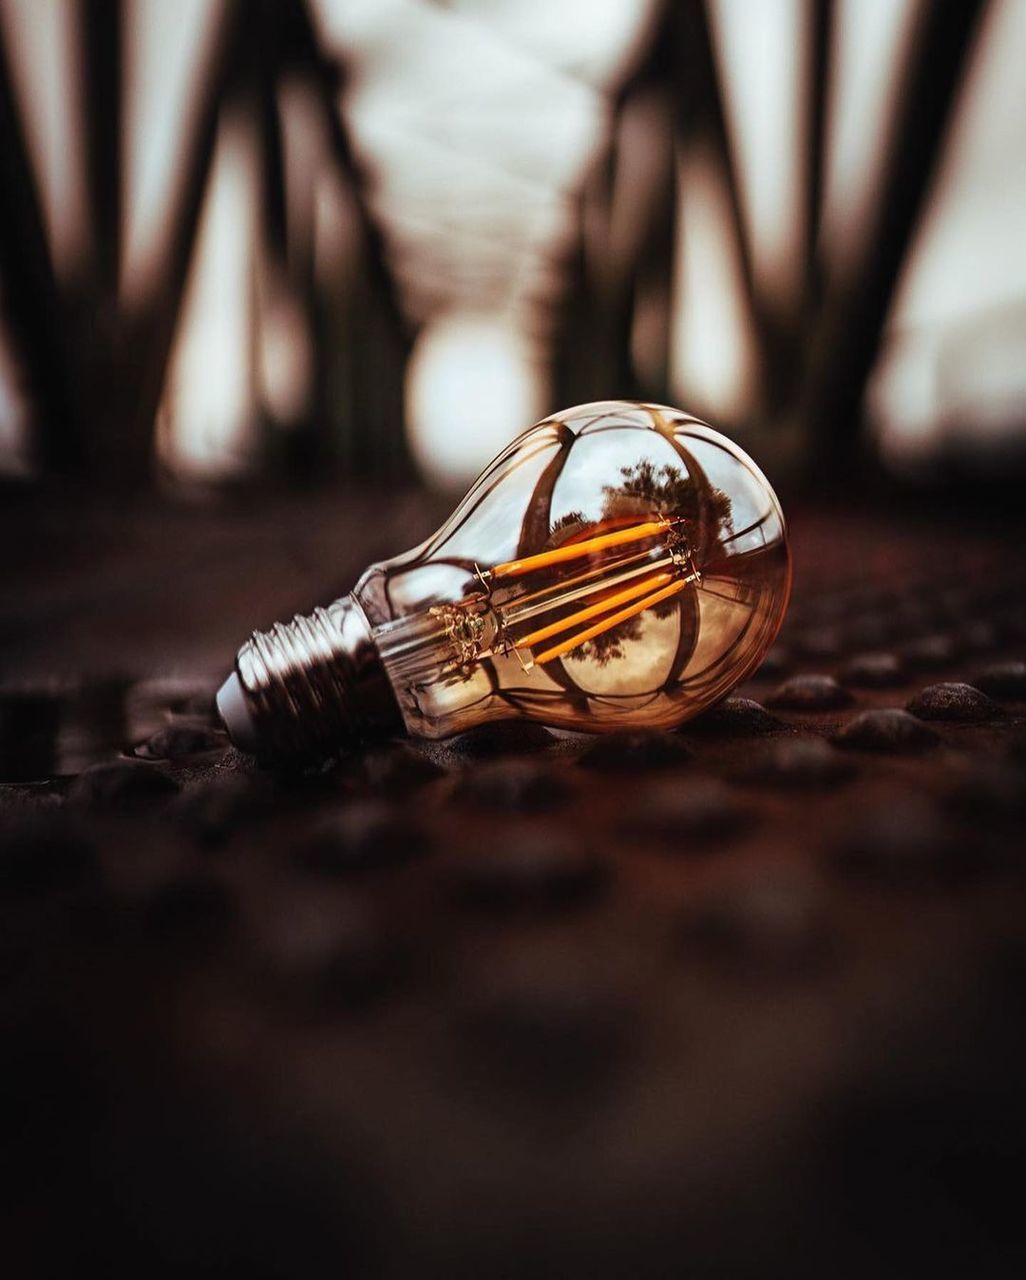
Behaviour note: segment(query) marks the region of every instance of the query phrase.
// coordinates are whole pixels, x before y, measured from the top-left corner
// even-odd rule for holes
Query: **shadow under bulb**
[[[754,670],[774,639],[788,605],[791,571],[783,514],[773,491],[755,464],[733,442],[681,411],[657,405],[612,401],[577,406],[543,420],[516,439],[488,467],[444,526],[418,548],[368,568],[350,595],[247,640],[217,698],[221,716],[237,746],[266,758],[318,757],[373,736],[402,733],[440,739],[492,720],[523,718],[566,730],[601,731],[637,727],[671,728],[711,706]]]

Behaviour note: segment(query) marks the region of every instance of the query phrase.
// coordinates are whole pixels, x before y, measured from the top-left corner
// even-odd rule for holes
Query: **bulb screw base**
[[[276,624],[269,632],[255,632],[238,652],[234,671],[217,694],[217,707],[233,741],[241,749],[266,760],[311,759],[326,756],[366,739],[403,732],[401,713],[375,645],[367,618],[352,595],[286,624]]]

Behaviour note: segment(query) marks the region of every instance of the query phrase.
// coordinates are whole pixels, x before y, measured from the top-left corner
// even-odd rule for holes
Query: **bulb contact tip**
[[[237,673],[233,672],[224,682],[216,696],[217,710],[232,740],[240,749],[249,753],[255,753],[259,746],[259,738],[243,687]]]

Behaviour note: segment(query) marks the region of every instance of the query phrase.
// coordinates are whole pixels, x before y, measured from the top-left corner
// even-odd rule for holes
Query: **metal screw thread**
[[[237,654],[236,668],[253,722],[260,756],[275,758],[323,756],[393,722],[394,699],[376,652],[366,618],[353,597],[346,597],[286,624],[277,624],[267,632],[254,632]]]

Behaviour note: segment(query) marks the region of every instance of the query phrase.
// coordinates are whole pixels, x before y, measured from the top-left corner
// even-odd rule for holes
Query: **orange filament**
[[[601,529],[604,534],[629,527],[635,527],[642,520],[638,512],[612,517],[605,517],[601,522]],[[593,531],[600,526],[592,525],[590,526],[583,526],[575,533],[568,537],[563,545],[584,541],[598,534]]]
[[[520,576],[534,570],[590,555],[607,548],[666,533],[667,525],[664,520],[647,522],[614,532],[605,534],[580,542],[572,543],[532,556],[496,565],[490,573],[495,578]]]
[[[680,591],[688,585],[689,579],[677,579],[666,586],[614,613],[605,617],[601,621],[533,658],[536,665],[542,665],[582,644]]]
[[[632,571],[633,576],[668,562],[668,558],[652,561],[651,557],[652,553],[651,549],[645,549],[596,568],[578,574],[546,587],[516,597],[511,603],[511,610],[518,616],[526,606],[534,606],[535,611],[539,606],[537,602],[542,601],[557,594],[565,594],[569,591],[578,591],[584,583],[591,582],[597,578],[608,577],[611,572],[620,573],[632,565],[638,566]],[[541,607],[550,607],[559,602],[554,600],[549,605]]]
[[[668,572],[662,572],[650,576],[628,588],[609,596],[597,603],[586,607],[573,614],[530,633],[517,642],[517,647],[531,647],[580,623],[588,620],[606,612],[610,609],[635,599],[671,581],[675,575]]]

